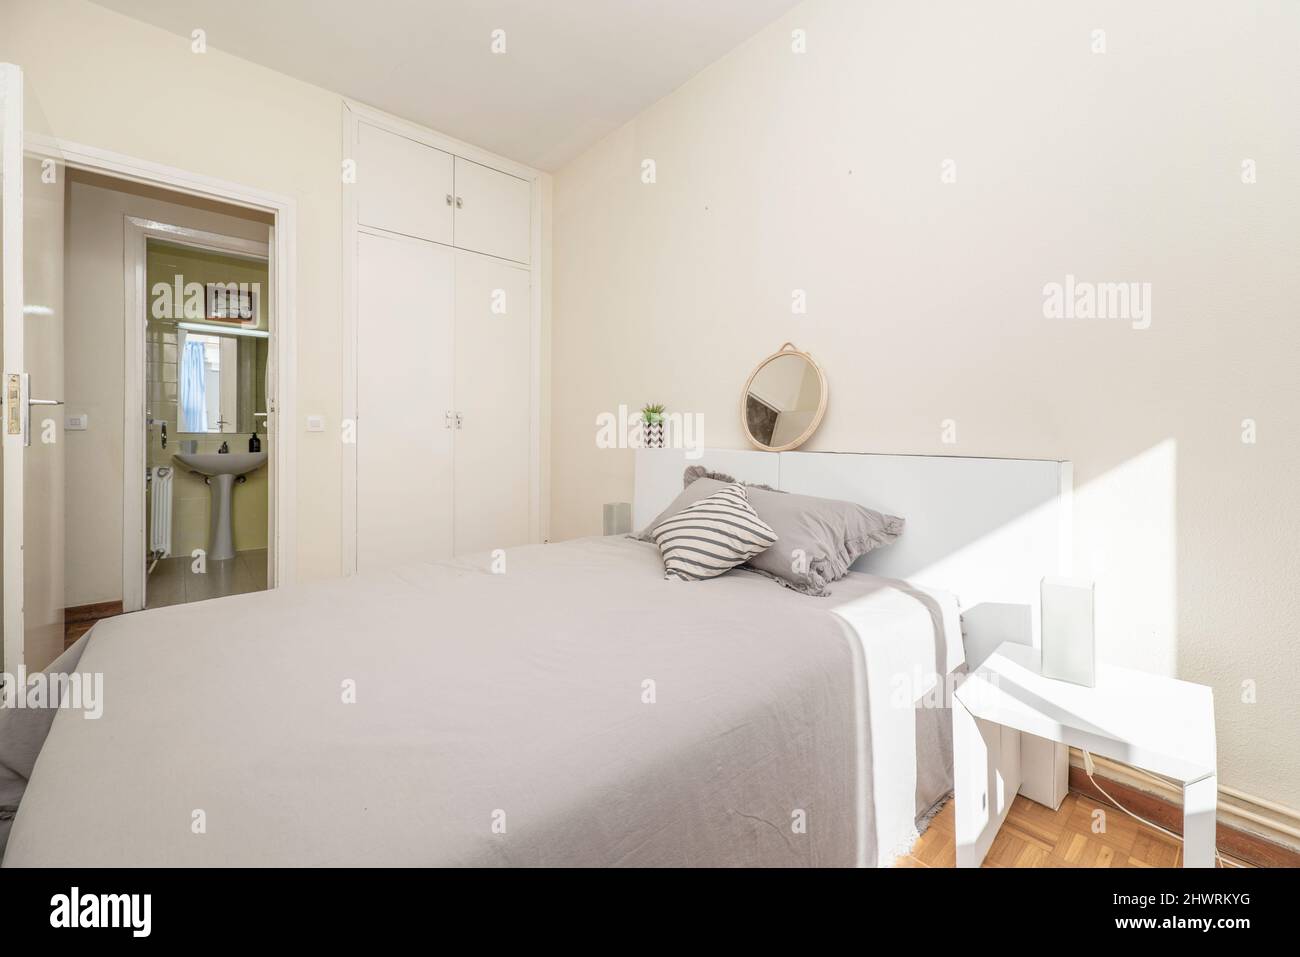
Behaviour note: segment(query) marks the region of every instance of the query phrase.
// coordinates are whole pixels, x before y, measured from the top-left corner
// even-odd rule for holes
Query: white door
[[[455,161],[455,204],[454,236],[455,246],[523,263],[529,263],[531,223],[531,184],[527,181],[456,156]]]
[[[530,541],[531,316],[530,277],[528,269],[469,252],[456,251],[456,344],[455,407],[460,416],[455,441],[455,552],[459,554],[506,548]]]
[[[422,241],[362,233],[358,235],[356,286],[357,308],[357,410],[356,433],[357,483],[357,569],[362,572],[389,565],[449,558],[452,550],[452,506],[454,261],[452,248]]]
[[[32,671],[44,668],[62,651],[64,586],[63,459],[61,408],[63,352],[62,278],[64,169],[23,155],[23,77],[18,67],[0,63],[0,206],[2,262],[0,269],[0,296],[3,302],[3,335],[0,352],[3,375],[3,670],[12,673],[21,665]]]
[[[358,128],[356,187],[358,223],[373,227],[446,244],[451,244],[453,227],[453,159],[450,154],[391,132],[360,122]]]

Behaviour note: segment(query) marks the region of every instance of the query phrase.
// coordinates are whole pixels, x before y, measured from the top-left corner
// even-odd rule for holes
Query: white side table
[[[1215,858],[1215,819],[1217,796],[1216,748],[1212,690],[1206,686],[1122,668],[1098,665],[1094,689],[1041,676],[1037,648],[1005,642],[977,668],[955,692],[953,704],[956,854],[958,867],[979,867],[1020,788],[1020,736],[1022,732],[1082,749],[1177,780],[1184,786],[1184,867],[1213,867]]]

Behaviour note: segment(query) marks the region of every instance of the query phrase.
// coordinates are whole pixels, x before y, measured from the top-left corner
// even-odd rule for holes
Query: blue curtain
[[[178,431],[193,432],[208,432],[205,378],[204,343],[187,338],[181,359],[179,378],[180,398],[182,418]]]

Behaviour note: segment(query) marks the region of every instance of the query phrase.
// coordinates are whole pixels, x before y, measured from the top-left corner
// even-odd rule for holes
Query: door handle
[[[44,399],[28,398],[24,412],[24,445],[30,447],[31,443],[31,432],[30,425],[31,411],[31,406],[35,405],[40,406],[58,406],[63,405],[62,400],[48,400]]]
[[[30,375],[26,373],[8,373],[6,377],[5,397],[7,433],[11,435],[22,434],[24,446],[29,447],[31,443],[30,426],[30,409],[32,405],[49,406],[58,406],[63,404],[63,400],[39,399],[30,397]]]

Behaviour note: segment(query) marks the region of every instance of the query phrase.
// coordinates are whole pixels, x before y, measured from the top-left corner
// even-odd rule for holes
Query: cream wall
[[[25,70],[27,129],[293,197],[297,202],[298,422],[288,425],[297,430],[297,567],[300,580],[320,579],[341,573],[339,420],[341,407],[341,97],[220,52],[216,36],[205,54],[191,52],[190,41],[81,0],[6,0],[0,7],[0,60],[17,63]],[[325,432],[306,433],[306,416],[323,415],[327,424]]]
[[[208,203],[198,207],[159,200],[153,191],[131,192],[94,185],[113,183],[101,177],[85,177],[69,183],[64,253],[65,336],[64,354],[66,414],[88,414],[89,429],[66,433],[66,560],[65,605],[71,607],[123,598],[122,559],[125,334],[124,219],[129,216],[265,242],[269,226],[256,218],[215,212]],[[174,554],[186,554],[192,547],[206,547],[207,490],[198,476],[177,472],[174,488]],[[264,469],[234,490],[234,512],[238,526],[259,521],[265,529],[267,488]],[[169,421],[169,451],[177,450],[174,415],[158,414]],[[201,451],[215,451],[222,439],[214,436],[201,439]],[[244,535],[244,548],[265,547],[264,533],[260,546]],[[161,434],[154,430],[151,445],[157,446]],[[232,447],[239,451],[238,435],[231,435]]]
[[[552,537],[600,533],[601,502],[631,500],[632,453],[595,447],[596,415],[657,400],[673,411],[704,413],[706,445],[743,448],[737,396],[754,364],[789,339],[815,355],[830,381],[829,414],[807,449],[1065,458],[1076,464],[1075,574],[1097,580],[1099,658],[1210,683],[1216,696],[1221,784],[1300,808],[1300,666],[1297,586],[1300,303],[1300,6],[1284,3],[920,3],[817,0],[802,5],[555,174],[552,454]],[[1070,274],[1082,280],[1151,282],[1152,324],[1043,318],[1043,287]],[[793,290],[806,290],[807,315],[792,315]],[[1242,160],[1255,160],[1258,182],[1242,183]],[[806,30],[807,53],[791,52],[793,30]],[[643,160],[655,160],[657,182],[641,182]],[[1091,53],[1094,29],[1105,30],[1106,53]],[[1246,418],[1256,420],[1258,442],[1242,442]],[[955,162],[956,182],[940,181],[947,159]]]

